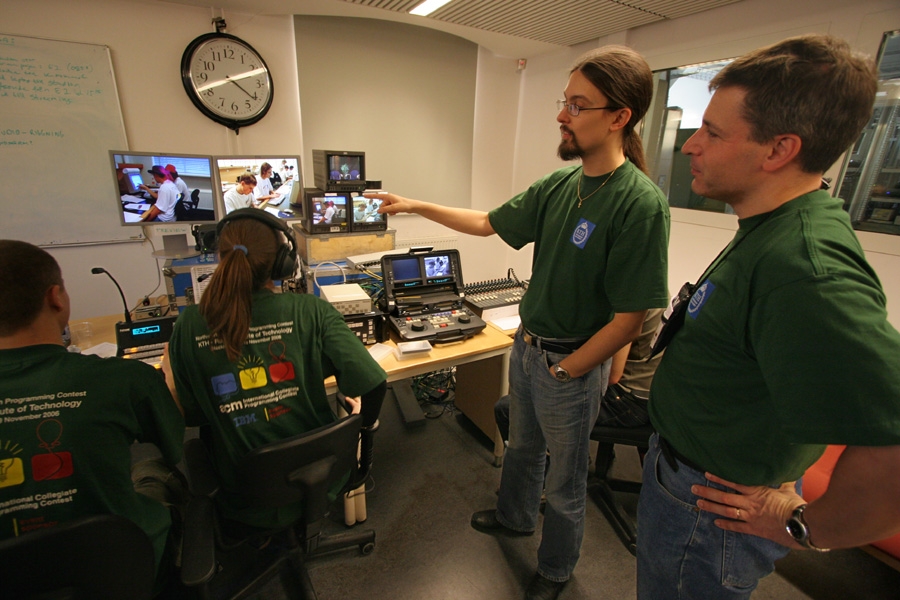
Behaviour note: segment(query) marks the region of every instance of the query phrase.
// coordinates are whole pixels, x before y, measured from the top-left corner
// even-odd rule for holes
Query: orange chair
[[[823,456],[807,470],[803,479],[803,496],[808,502],[820,497],[826,490],[837,461],[846,446],[828,446]],[[870,544],[872,545],[862,548],[895,569],[900,570],[900,533],[892,537]]]

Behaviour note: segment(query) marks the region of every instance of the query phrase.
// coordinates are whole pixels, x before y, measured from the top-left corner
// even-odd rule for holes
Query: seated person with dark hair
[[[159,186],[158,190],[154,194],[156,201],[150,208],[141,215],[141,221],[155,221],[170,222],[176,220],[175,213],[175,207],[179,199],[179,193],[172,174],[165,169],[155,164],[149,171],[149,172]],[[146,186],[142,185],[141,188],[150,191]]]
[[[0,239],[0,391],[2,418],[0,422],[0,463],[5,477],[0,481],[0,540],[55,526],[80,517],[99,514],[114,514],[129,518],[146,532],[154,547],[160,584],[165,579],[173,562],[168,556],[174,549],[168,538],[172,521],[168,507],[136,490],[132,482],[131,447],[135,441],[155,443],[169,469],[181,459],[185,423],[160,374],[152,367],[139,361],[68,353],[61,338],[70,314],[70,302],[57,261],[45,251],[25,242]]]

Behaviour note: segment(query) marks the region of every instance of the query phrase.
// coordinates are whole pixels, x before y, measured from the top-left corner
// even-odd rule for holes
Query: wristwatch
[[[809,528],[803,517],[803,513],[808,504],[802,504],[793,510],[792,514],[785,526],[786,530],[796,542],[805,548],[821,552],[826,552],[830,549],[815,547],[810,540],[810,533]]]
[[[555,379],[560,382],[569,382],[572,378],[568,371],[562,367],[559,363],[557,363],[551,366]]]

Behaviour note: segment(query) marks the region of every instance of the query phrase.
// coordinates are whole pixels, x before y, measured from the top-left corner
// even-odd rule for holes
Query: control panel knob
[[[461,323],[469,323],[471,320],[470,316],[468,313],[462,312],[458,317],[458,321]]]
[[[410,328],[414,331],[419,332],[424,331],[426,327],[426,324],[424,320],[420,320],[418,321],[414,321],[410,324]]]

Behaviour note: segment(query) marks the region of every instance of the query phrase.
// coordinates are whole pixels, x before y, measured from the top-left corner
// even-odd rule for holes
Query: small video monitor
[[[360,192],[367,187],[365,160],[365,153],[361,151],[322,150],[312,149],[313,161],[314,179],[316,187],[327,192],[333,191],[344,192]]]
[[[303,226],[311,234],[333,233],[345,233],[349,231],[349,215],[351,203],[349,193],[327,192],[317,188],[305,188],[304,193],[304,214],[302,222]]]
[[[352,209],[350,221],[350,232],[386,231],[387,227],[387,215],[378,213],[378,209],[381,204],[380,200],[371,198],[367,198],[360,194],[351,194]]]
[[[395,258],[392,263],[394,282],[398,288],[404,288],[420,286],[424,283],[421,272],[419,257],[415,256],[408,258]]]

